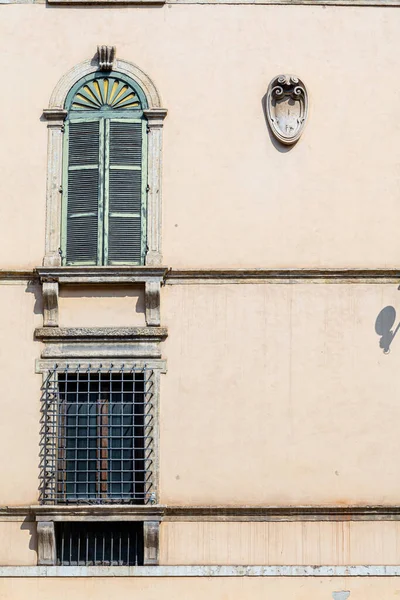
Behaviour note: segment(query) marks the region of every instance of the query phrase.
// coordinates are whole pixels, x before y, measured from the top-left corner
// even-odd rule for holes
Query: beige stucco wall
[[[4,579],[0,580],[0,592],[2,600],[53,600],[57,598],[61,600],[85,600],[89,598],[104,600],[114,596],[117,588],[119,597],[139,597],[144,600],[157,600],[161,597],[167,600],[176,600],[176,598],[190,598],[194,600],[242,600],[246,598],[261,600],[272,598],[282,600],[331,600],[333,591],[349,590],[351,594],[349,600],[397,600],[399,595],[399,581],[395,578],[265,578],[128,578],[115,579],[107,578],[52,579],[54,578]]]
[[[144,297],[144,286],[121,287],[117,286],[105,287],[98,285],[94,286],[61,286],[59,300],[60,327],[102,327],[135,326],[145,326]]]
[[[37,563],[37,552],[36,523],[20,521],[14,522],[10,521],[4,522],[0,522],[0,566],[35,566]]]
[[[166,565],[352,565],[400,565],[400,523],[393,521],[349,522],[162,522],[161,527],[160,550],[160,565]],[[0,566],[33,566],[37,564],[36,523],[20,521],[0,521]]]
[[[35,361],[40,355],[40,345],[32,339],[35,325],[40,326],[42,322],[40,291],[38,287],[23,282],[15,285],[0,285],[0,388],[1,392],[0,409],[0,496],[0,505],[13,505],[34,503],[37,497],[39,464],[39,433],[41,376],[35,374]]]
[[[347,522],[187,522],[164,522],[161,527],[160,564],[167,565],[338,565],[396,565],[400,564],[400,524],[396,522]]]
[[[168,373],[161,377],[160,417],[161,501],[170,504],[254,505],[395,504],[399,502],[397,457],[399,453],[398,423],[400,418],[398,365],[400,349],[399,337],[394,338],[388,355],[383,353],[375,327],[376,317],[385,306],[398,307],[399,293],[396,284],[261,284],[231,285],[166,285],[162,292],[164,323],[169,329],[169,337],[163,345],[163,355],[167,359]],[[33,340],[34,326],[42,323],[38,288],[22,284],[0,285],[0,336],[4,342],[0,349],[1,364],[0,383],[3,396],[0,412],[0,455],[8,458],[0,463],[0,505],[31,504],[37,502],[39,451],[39,406],[41,377],[34,373],[34,360],[40,356],[41,344]],[[128,300],[124,309],[125,319],[130,322],[134,303]]]
[[[169,112],[165,125],[164,164],[164,262],[173,267],[304,266],[397,266],[400,252],[400,238],[397,232],[399,183],[397,150],[400,128],[397,113],[400,96],[400,81],[394,75],[398,66],[398,40],[400,32],[400,12],[395,8],[367,8],[357,7],[168,5],[156,8],[47,8],[43,5],[3,5],[0,34],[5,54],[2,71],[8,92],[0,97],[0,128],[4,142],[1,146],[0,267],[35,266],[42,262],[44,241],[46,158],[47,130],[40,117],[59,78],[75,64],[94,55],[98,43],[116,44],[118,56],[137,64],[154,78]],[[277,150],[268,135],[261,103],[271,77],[282,72],[294,72],[304,79],[310,94],[310,118],[304,134],[297,146],[287,151]]]
[[[37,503],[39,480],[39,463],[40,403],[42,376],[35,373],[35,362],[40,356],[42,344],[34,340],[34,328],[42,326],[42,303],[40,286],[21,281],[17,283],[0,283],[0,338],[3,342],[0,346],[0,385],[1,393],[0,416],[0,454],[3,458],[0,462],[0,505],[27,505]],[[133,289],[117,288],[112,299],[113,290],[98,289],[98,296],[90,287],[79,291],[67,288],[60,295],[60,308],[61,324],[73,326],[91,326],[144,325],[143,290]]]
[[[400,449],[398,432],[400,383],[397,373],[400,351],[400,338],[394,337],[390,354],[384,354],[375,327],[376,316],[388,305],[399,307],[398,285],[349,284],[233,285],[167,285],[163,292],[164,323],[170,328],[163,355],[168,359],[168,374],[161,380],[161,501],[174,504],[278,505],[359,504],[395,504],[399,502],[397,457]]]
[[[400,83],[397,77],[400,18],[399,9],[346,7],[168,5],[155,8],[47,8],[43,5],[3,5],[0,24],[6,92],[0,96],[0,167],[0,269],[33,267],[42,263],[44,242],[47,130],[40,116],[58,79],[71,67],[93,55],[98,43],[115,44],[118,56],[136,63],[153,78],[170,113],[164,125],[163,228],[164,264],[171,268],[280,267],[397,267],[400,253],[398,152]],[[390,354],[383,354],[374,326],[377,315],[386,306],[398,307],[398,285],[322,284],[168,285],[162,291],[163,322],[170,330],[163,351],[169,367],[161,382],[161,501],[170,504],[251,505],[398,504],[399,378],[400,337],[393,340]],[[297,564],[400,563],[400,525],[394,522],[358,523],[163,523],[161,530],[161,562],[168,564]],[[34,327],[42,324],[39,286],[22,282],[0,286],[1,388],[0,427],[0,506],[36,504],[38,496],[40,393],[41,377],[33,371],[42,346],[33,340]],[[159,578],[118,579],[119,596],[231,600],[277,598],[283,600],[330,599],[334,590],[351,590],[351,600],[395,599],[400,595],[397,579]],[[64,326],[144,325],[143,293],[135,289],[61,289],[60,324]],[[261,102],[272,77],[282,72],[299,74],[310,93],[310,117],[301,141],[291,150],[278,149],[269,137]],[[109,598],[115,591],[114,579],[0,579],[1,600]],[[0,521],[0,565],[36,565],[35,524]]]
[[[168,566],[175,565],[321,565],[398,565],[400,561],[400,524],[394,521],[368,522],[162,522],[161,527],[160,550],[160,564]],[[36,522],[9,521],[0,521],[0,566],[33,566],[37,564]]]

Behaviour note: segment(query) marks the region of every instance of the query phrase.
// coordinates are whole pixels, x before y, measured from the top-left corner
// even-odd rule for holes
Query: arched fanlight
[[[71,106],[71,110],[89,111],[106,109],[142,109],[142,103],[135,89],[127,82],[117,76],[106,76],[100,75],[94,79],[83,84],[75,93],[72,99]]]

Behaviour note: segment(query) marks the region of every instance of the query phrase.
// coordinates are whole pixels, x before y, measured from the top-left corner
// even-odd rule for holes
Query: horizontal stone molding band
[[[315,577],[319,578],[332,577],[400,577],[400,566],[370,566],[366,565],[354,566],[226,566],[215,565],[217,566],[154,566],[132,567],[64,567],[47,566],[29,567],[0,567],[0,577],[34,577],[146,577],[277,577]]]
[[[214,6],[219,4],[228,5],[247,5],[251,6],[256,5],[322,5],[340,6],[347,7],[345,6],[384,7],[396,7],[400,6],[400,0],[218,0],[218,2],[211,0],[165,0],[165,4],[210,4]],[[60,0],[60,3],[66,5],[91,5],[95,4],[114,5],[122,4],[127,5],[141,5],[158,3],[163,4],[163,0]],[[5,4],[45,4],[46,0],[0,0],[0,5]]]
[[[157,520],[169,522],[175,521],[190,522],[235,522],[334,521],[338,522],[359,521],[400,521],[400,506],[388,506],[310,507],[228,507],[220,506],[216,507],[204,506],[168,506],[159,504],[150,506],[128,505],[56,505],[6,506],[0,507],[0,521],[11,520],[17,521],[22,520],[30,521],[39,520],[87,520],[87,518],[113,520]],[[166,369],[164,361],[149,361],[152,368]],[[93,363],[96,368],[98,363]]]
[[[164,280],[166,284],[227,283],[308,283],[399,283],[400,271],[391,269],[299,269],[197,269],[190,270],[170,269],[166,274]]]
[[[57,281],[61,284],[113,284],[157,282],[166,284],[203,283],[269,282],[274,283],[290,283],[294,282],[327,283],[400,283],[400,270],[396,269],[304,269],[300,268],[284,269],[181,269],[150,267],[69,267],[47,268],[42,267],[32,270],[0,270],[0,283],[35,282],[52,280]]]

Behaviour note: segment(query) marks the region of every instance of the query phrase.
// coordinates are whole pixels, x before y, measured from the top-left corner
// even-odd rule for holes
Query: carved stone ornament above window
[[[268,123],[275,138],[283,144],[287,145],[291,145],[298,141],[304,129],[308,113],[308,94],[304,83],[297,77],[293,75],[279,75],[273,79],[268,87],[266,105]]]
[[[113,69],[113,65],[115,58],[116,51],[116,47],[114,46],[99,45],[97,48],[99,67],[101,71],[110,71]]]
[[[113,71],[105,73],[101,71],[99,62],[89,59],[74,67],[60,79],[50,99],[49,107],[42,112],[48,123],[48,160],[46,198],[46,228],[45,255],[42,264],[47,267],[66,266],[62,259],[63,243],[62,216],[62,198],[68,197],[68,185],[63,168],[63,149],[66,156],[65,136],[69,127],[68,114],[75,119],[98,119],[102,110],[108,111],[117,117],[123,111],[135,111],[133,118],[142,119],[142,129],[146,134],[146,148],[143,162],[146,166],[147,186],[143,187],[142,194],[146,196],[146,217],[141,220],[143,241],[140,259],[129,261],[143,265],[159,267],[162,263],[161,244],[161,162],[163,121],[167,113],[166,109],[162,108],[160,97],[153,83],[146,74],[130,62],[115,58],[108,46],[108,51],[104,50],[105,57],[99,53],[99,61],[113,65]],[[102,261],[97,259],[91,263],[100,265]]]

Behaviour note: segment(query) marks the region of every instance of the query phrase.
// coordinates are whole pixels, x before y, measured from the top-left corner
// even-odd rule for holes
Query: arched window
[[[48,108],[42,112],[48,124],[48,167],[46,197],[46,239],[43,266],[53,268],[69,266],[71,272],[75,264],[81,271],[87,267],[86,274],[92,273],[95,266],[115,266],[115,274],[120,265],[157,267],[162,264],[161,243],[161,159],[163,122],[167,112],[162,106],[159,94],[151,79],[141,70],[130,62],[115,58],[115,49],[100,46],[96,61],[91,59],[78,64],[62,77],[53,91]],[[112,49],[110,61],[101,59],[108,56]]]
[[[62,265],[144,265],[146,250],[147,148],[147,124],[143,111],[148,108],[146,98],[141,88],[129,76],[112,71],[105,73],[97,72],[80,79],[69,92],[65,105],[67,112],[64,131],[61,240]]]

